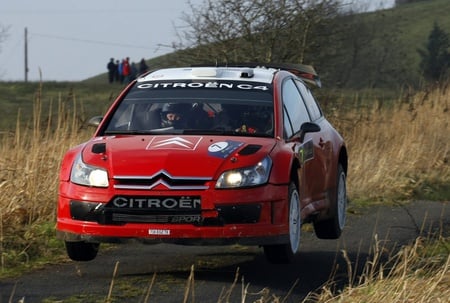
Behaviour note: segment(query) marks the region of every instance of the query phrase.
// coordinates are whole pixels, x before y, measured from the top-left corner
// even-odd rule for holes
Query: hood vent
[[[239,153],[239,155],[250,155],[255,153],[261,149],[262,145],[260,145],[250,144],[243,148]]]
[[[97,143],[93,145],[91,151],[93,152],[91,153],[98,154],[102,154],[106,152],[106,143]]]

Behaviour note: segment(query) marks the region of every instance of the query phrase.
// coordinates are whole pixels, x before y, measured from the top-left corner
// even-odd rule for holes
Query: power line
[[[48,38],[59,40],[63,40],[77,42],[94,44],[103,45],[115,46],[131,48],[142,49],[151,50],[152,48],[144,46],[135,45],[120,43],[103,41],[95,40],[83,39],[68,37],[47,34],[35,33],[31,33],[35,36],[38,36]]]
[[[69,9],[71,10],[63,9],[8,9],[0,11],[0,15],[17,15],[30,14],[34,15],[38,14],[45,15],[57,15],[66,14],[70,15],[87,14],[118,14],[122,15],[127,14],[158,14],[162,12],[170,12],[177,8],[174,7],[170,7],[166,8],[138,9],[107,9],[103,8],[99,9]]]

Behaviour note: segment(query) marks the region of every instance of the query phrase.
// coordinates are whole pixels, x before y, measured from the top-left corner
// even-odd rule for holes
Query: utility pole
[[[28,65],[28,40],[27,27],[25,27],[24,38],[25,43],[24,48],[24,60],[25,60],[24,64],[25,68],[25,76],[24,80],[26,84],[28,80],[28,70],[29,72]]]

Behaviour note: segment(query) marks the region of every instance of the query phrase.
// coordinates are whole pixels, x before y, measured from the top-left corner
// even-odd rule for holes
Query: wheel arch
[[[300,168],[300,164],[297,158],[294,157],[292,162],[291,164],[291,168],[289,178],[289,183],[290,181],[294,182],[298,191],[300,188],[300,177],[298,174],[298,172]]]
[[[341,164],[344,170],[346,176],[347,176],[348,170],[348,157],[347,150],[345,146],[345,145],[341,147],[339,153],[338,163]]]

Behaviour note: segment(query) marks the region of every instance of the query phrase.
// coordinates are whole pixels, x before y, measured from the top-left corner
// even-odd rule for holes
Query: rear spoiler
[[[304,81],[315,86],[320,88],[322,86],[321,81],[318,75],[313,66],[309,65],[300,64],[282,63],[266,63],[248,62],[246,63],[235,63],[219,65],[217,64],[204,64],[192,65],[192,67],[205,67],[209,66],[222,67],[248,67],[253,68],[260,67],[271,68],[280,70],[284,70],[290,72],[300,78]]]
[[[279,65],[274,65],[266,66],[272,68],[277,68],[279,69],[288,71],[294,74],[306,82],[316,86],[320,88],[322,86],[320,78],[312,65],[294,64],[277,64]]]

